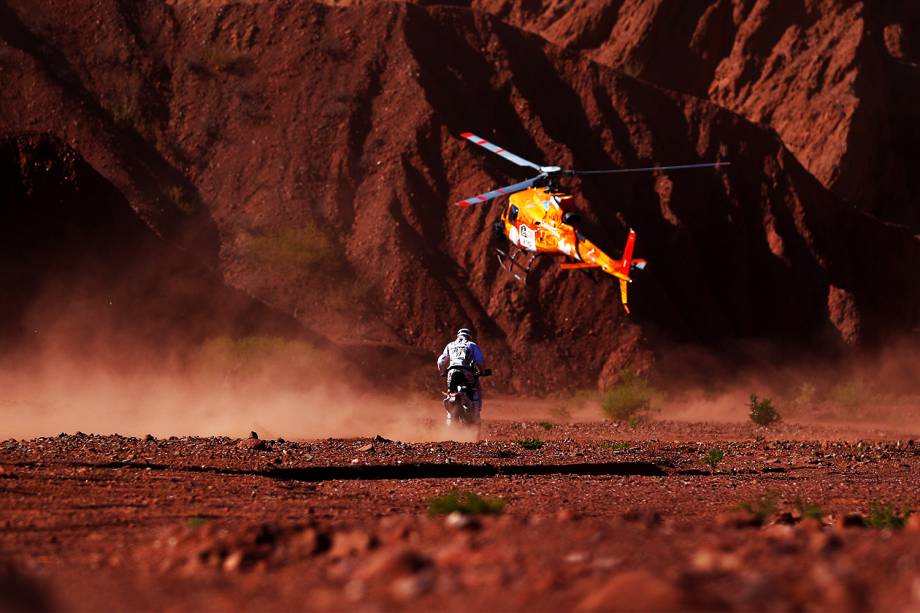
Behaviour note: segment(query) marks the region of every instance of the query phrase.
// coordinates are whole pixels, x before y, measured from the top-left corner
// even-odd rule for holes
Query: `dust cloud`
[[[336,356],[301,342],[272,337],[219,338],[208,340],[190,354],[168,357],[133,354],[131,367],[94,356],[54,355],[50,352],[5,359],[0,370],[0,438],[27,438],[77,432],[139,436],[220,436],[243,437],[255,430],[261,437],[293,439],[382,435],[387,438],[408,441],[449,439],[449,433],[440,427],[443,418],[440,399],[430,394],[399,395],[382,393],[359,379],[347,382],[341,373],[348,372]]]
[[[0,379],[0,438],[27,438],[79,431],[100,434],[116,433],[131,436],[219,436],[242,437],[255,430],[263,438],[283,438],[292,439],[370,436],[377,434],[394,439],[407,441],[444,439],[448,435],[435,426],[443,418],[438,399],[413,397],[405,400],[354,391],[342,384],[324,383],[305,389],[287,389],[250,382],[240,385],[214,380],[188,378],[167,374],[125,376],[98,370],[88,371],[73,365],[56,364],[52,372],[29,372],[19,376],[4,374]]]
[[[446,430],[433,365],[431,386],[392,387],[384,371],[368,372],[343,358],[334,346],[322,348],[310,342],[266,334],[211,336],[180,344],[150,342],[161,333],[162,325],[126,334],[124,325],[100,324],[99,306],[80,310],[70,296],[68,318],[46,307],[32,309],[24,322],[58,322],[40,330],[40,339],[6,352],[0,360],[0,438],[27,438],[77,432],[139,436],[218,436],[243,437],[256,430],[262,438],[309,439],[379,435],[401,441],[457,440],[458,432]],[[731,371],[715,352],[700,349],[670,351],[647,372],[654,396],[649,418],[690,422],[747,422],[751,394],[771,399],[786,422],[889,427],[920,432],[920,344],[907,339],[875,351],[833,360],[770,361],[757,367]],[[577,421],[600,421],[605,417],[601,407],[603,395],[595,390],[583,395],[587,402],[573,402],[574,391],[560,390],[556,399],[510,397],[486,386],[486,419]]]
[[[660,417],[681,421],[745,422],[749,420],[749,408],[752,395],[769,399],[785,420],[794,422],[869,427],[894,427],[907,431],[920,431],[920,343],[914,338],[905,338],[870,350],[854,351],[844,356],[789,360],[777,360],[773,363],[731,371],[717,361],[698,352],[680,354],[681,361],[704,366],[692,374],[675,366],[674,356],[661,365],[664,374],[652,379],[666,382],[660,405]]]

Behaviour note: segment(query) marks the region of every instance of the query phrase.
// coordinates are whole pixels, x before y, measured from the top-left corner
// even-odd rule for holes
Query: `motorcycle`
[[[448,381],[448,391],[442,393],[444,397],[443,401],[444,407],[449,415],[448,426],[453,428],[455,424],[464,427],[474,427],[479,428],[480,424],[479,413],[476,409],[473,397],[473,390],[467,377],[450,377],[450,369],[444,376]],[[480,372],[472,372],[474,378],[491,376],[492,370],[487,368]]]

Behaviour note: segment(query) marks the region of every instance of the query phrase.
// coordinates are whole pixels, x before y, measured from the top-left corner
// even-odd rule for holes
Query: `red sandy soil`
[[[514,392],[609,385],[623,368],[645,370],[675,343],[703,343],[722,363],[785,362],[862,346],[874,347],[912,332],[920,322],[920,291],[911,272],[920,266],[920,241],[905,227],[886,224],[844,202],[807,171],[772,130],[698,97],[661,88],[514,27],[487,13],[464,8],[387,3],[340,8],[307,2],[219,3],[13,0],[0,7],[1,125],[12,187],[34,178],[34,138],[47,139],[62,157],[78,156],[164,241],[195,256],[228,284],[297,322],[304,335],[363,356],[368,366],[397,358],[407,377],[424,367],[458,325],[473,324],[502,368],[495,382]],[[733,165],[715,171],[659,173],[576,183],[586,234],[616,254],[630,226],[639,231],[638,255],[653,263],[632,287],[633,319],[623,316],[615,284],[561,271],[550,261],[541,264],[526,287],[501,272],[490,250],[489,229],[500,208],[459,209],[450,202],[520,177],[509,167],[455,138],[469,129],[533,160],[586,169],[730,159]],[[871,180],[888,186],[886,174],[872,171]],[[777,88],[772,103],[787,99],[788,91]]]
[[[862,528],[854,514],[866,515],[873,501],[885,501],[902,510],[918,506],[920,455],[912,431],[790,423],[764,429],[745,424],[645,421],[635,428],[609,422],[556,423],[549,431],[536,422],[507,418],[530,410],[507,402],[484,425],[485,440],[475,443],[439,442],[404,443],[382,439],[272,440],[215,438],[136,438],[79,434],[0,443],[0,502],[4,510],[0,546],[6,559],[2,576],[4,608],[259,610],[433,610],[658,610],[693,609],[771,610],[905,610],[920,607],[920,525],[913,516],[902,531]],[[428,499],[456,489],[502,498],[508,504],[501,515],[445,518],[428,514]],[[760,522],[738,506],[771,495],[777,504]],[[715,472],[702,463],[703,454],[714,446],[726,452]],[[802,519],[796,499],[822,507],[821,519]],[[542,449],[524,450],[515,441],[535,436],[546,441]],[[611,449],[610,442],[626,442],[626,449]]]

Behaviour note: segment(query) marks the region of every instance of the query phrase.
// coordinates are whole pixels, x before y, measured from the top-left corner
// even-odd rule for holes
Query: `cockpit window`
[[[510,205],[509,211],[508,220],[513,223],[516,219],[518,215],[519,211],[518,207],[514,205]]]

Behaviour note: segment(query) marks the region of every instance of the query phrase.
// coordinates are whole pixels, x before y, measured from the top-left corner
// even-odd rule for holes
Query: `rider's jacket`
[[[438,366],[439,370],[442,374],[451,368],[460,368],[472,372],[482,370],[484,363],[484,357],[482,351],[476,343],[463,337],[459,337],[455,340],[447,344],[438,359]]]

